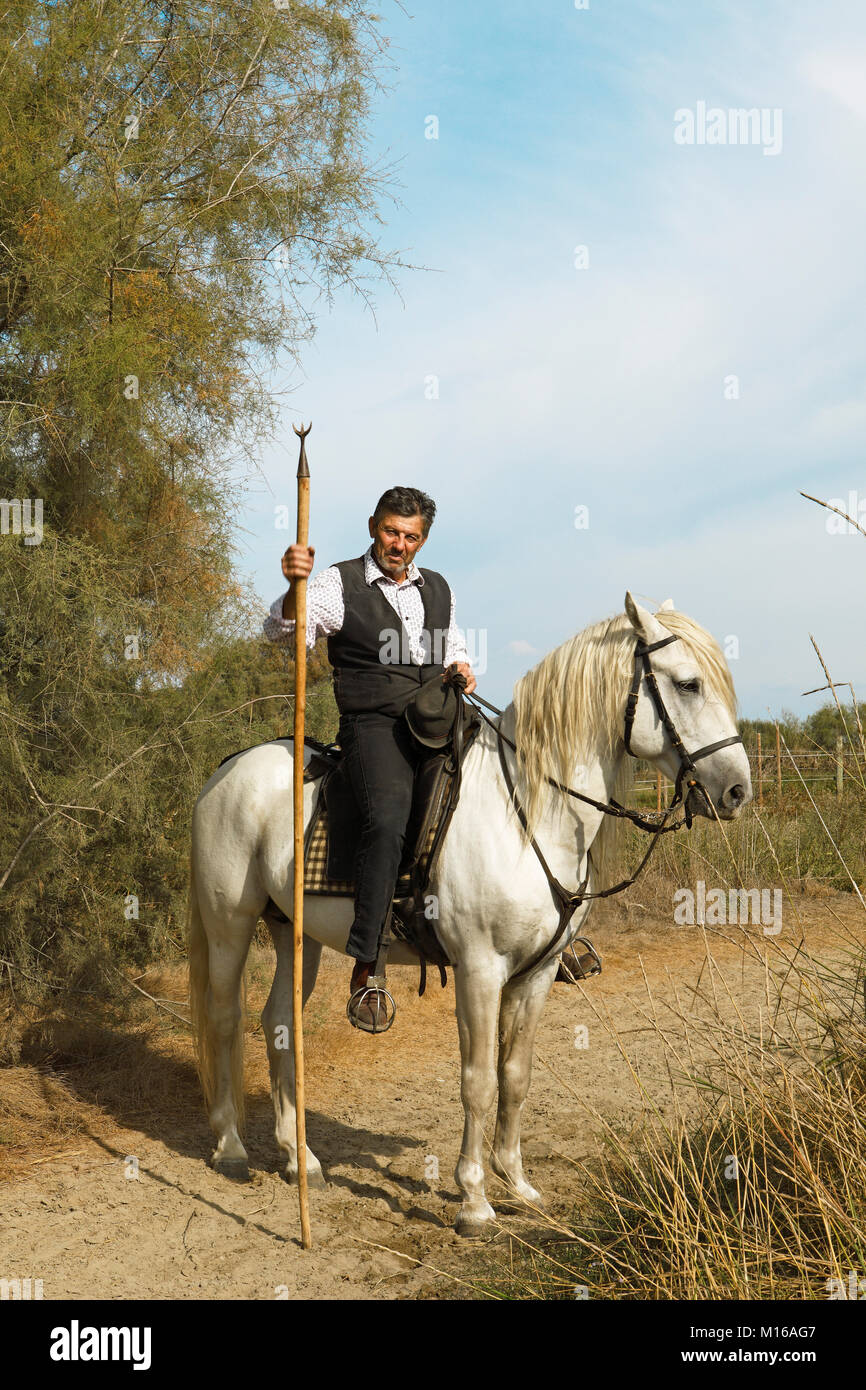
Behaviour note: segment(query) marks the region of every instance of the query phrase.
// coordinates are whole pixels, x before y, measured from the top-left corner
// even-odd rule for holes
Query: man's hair
[[[424,537],[428,533],[436,514],[436,504],[429,496],[419,489],[409,487],[395,486],[383,493],[376,505],[373,516],[376,523],[385,515],[389,514],[405,517],[420,515],[422,519]]]

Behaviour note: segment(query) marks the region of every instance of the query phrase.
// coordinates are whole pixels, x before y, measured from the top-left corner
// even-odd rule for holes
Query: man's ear
[[[368,520],[368,529],[371,539],[375,538],[376,527],[375,518],[371,515]]]
[[[625,611],[636,634],[646,645],[650,645],[670,635],[669,631],[663,627],[651,613],[635,602],[630,592],[627,592],[625,598]]]

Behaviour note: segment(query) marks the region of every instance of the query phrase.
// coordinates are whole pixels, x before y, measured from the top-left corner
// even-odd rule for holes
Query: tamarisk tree
[[[388,60],[375,16],[361,0],[196,0],[8,0],[0,15],[0,495],[5,502],[0,548],[0,767],[5,802],[0,834],[0,916],[8,923],[0,957],[25,980],[61,959],[71,922],[105,921],[135,885],[133,843],[148,846],[154,882],[180,880],[188,801],[216,755],[253,741],[249,712],[220,720],[220,691],[236,666],[247,672],[252,598],[233,576],[231,518],[262,443],[276,426],[273,369],[298,356],[314,327],[314,308],[347,284],[363,293],[398,263],[375,240],[389,174],[367,158],[369,106]],[[17,524],[22,505],[40,503],[40,539]],[[270,651],[261,669],[286,687],[285,655]],[[256,720],[277,709],[263,699]],[[164,846],[170,823],[177,843]]]

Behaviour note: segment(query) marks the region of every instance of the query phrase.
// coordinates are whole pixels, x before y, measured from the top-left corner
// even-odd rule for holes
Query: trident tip
[[[312,423],[305,427],[302,422],[300,430],[295,424],[293,427],[294,431],[301,441],[300,445],[298,466],[297,473],[297,478],[304,478],[309,477],[309,470],[305,448],[305,439],[312,427]]]

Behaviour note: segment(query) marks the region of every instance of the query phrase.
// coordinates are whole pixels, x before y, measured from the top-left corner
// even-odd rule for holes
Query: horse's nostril
[[[736,807],[740,805],[745,798],[745,792],[742,784],[736,784],[727,790],[725,799],[731,807]]]

